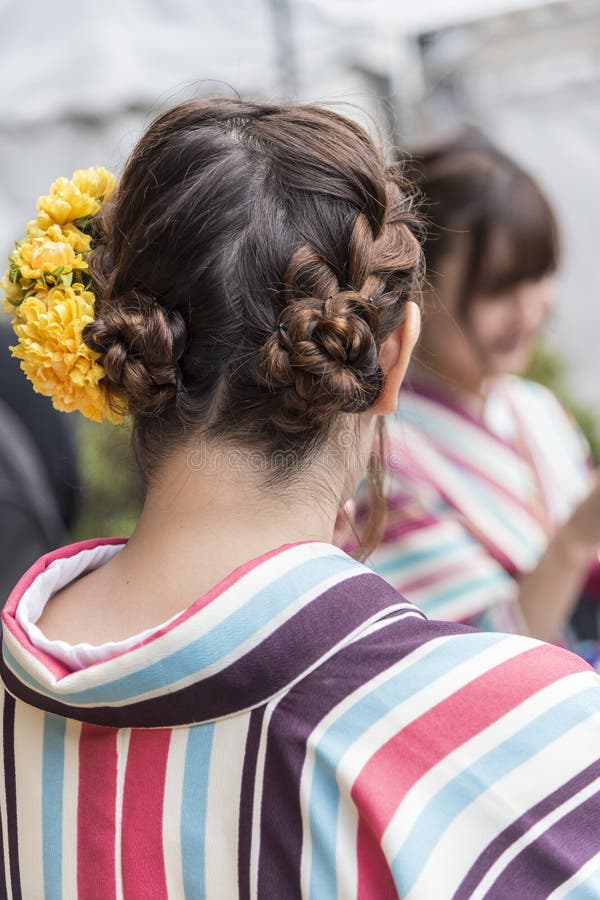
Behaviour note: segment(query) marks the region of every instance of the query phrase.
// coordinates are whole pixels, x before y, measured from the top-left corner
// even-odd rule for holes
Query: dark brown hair
[[[356,123],[327,109],[297,105],[267,105],[222,99],[190,101],[165,113],[152,124],[133,151],[114,199],[104,208],[90,265],[101,297],[96,318],[84,331],[86,343],[101,354],[106,384],[117,403],[124,399],[133,415],[134,443],[145,474],[174,444],[199,432],[274,455],[273,476],[284,451],[291,451],[300,466],[326,438],[339,413],[370,409],[382,392],[383,378],[378,356],[382,341],[400,322],[420,271],[419,221],[396,165],[388,166],[365,132]]]
[[[466,316],[471,301],[475,295],[494,296],[522,281],[536,281],[557,268],[559,249],[558,228],[554,214],[543,192],[533,178],[489,141],[478,129],[469,126],[450,140],[413,150],[412,162],[423,197],[423,209],[428,226],[424,249],[429,280],[434,283],[443,257],[456,248],[459,241],[466,247],[463,274],[458,306],[459,312]]]

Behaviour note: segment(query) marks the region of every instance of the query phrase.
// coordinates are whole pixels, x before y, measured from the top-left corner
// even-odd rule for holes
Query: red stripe
[[[548,645],[538,645],[496,666],[458,690],[397,733],[372,756],[361,771],[353,785],[352,796],[361,816],[366,818],[370,830],[379,841],[405,795],[422,776],[451,752],[543,688],[571,674],[588,670],[588,666],[575,655]]]
[[[117,764],[117,729],[92,725],[83,723],[79,745],[79,770],[77,826],[77,900],[97,900],[100,888],[103,900],[114,900],[116,895],[115,860],[116,798]]]
[[[123,896],[129,900],[168,900],[162,841],[163,806],[166,769],[171,733],[169,729],[135,730],[131,732],[123,793],[122,836],[122,862]]]
[[[361,818],[358,825],[357,844],[357,864],[358,870],[357,893],[357,900],[397,900],[398,895],[388,863],[379,844]]]

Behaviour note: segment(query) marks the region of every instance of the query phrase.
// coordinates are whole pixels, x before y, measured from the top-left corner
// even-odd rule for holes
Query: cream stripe
[[[115,838],[115,866],[116,888],[116,900],[124,900],[122,876],[122,826],[123,798],[125,777],[131,729],[120,729],[117,733],[117,768],[116,791]]]
[[[457,890],[465,874],[483,851],[521,812],[534,806],[596,760],[600,718],[600,714],[595,714],[556,740],[494,784],[455,818],[434,849],[421,876],[415,883],[406,900],[438,895],[443,880],[444,891],[450,896]],[[515,843],[489,871],[472,896],[472,900],[484,896],[487,889],[518,851]],[[504,799],[502,807],[498,799]]]
[[[79,743],[81,732],[81,723],[71,720],[66,720],[64,748],[63,816],[62,851],[62,868],[63,900],[77,900],[77,866],[78,802],[79,764]]]
[[[7,893],[10,898],[12,895],[12,887],[10,879],[10,866],[8,848],[8,829],[6,811],[5,777],[4,766],[4,755],[3,751],[4,745],[3,722],[4,705],[7,694],[4,689],[0,689],[0,731],[2,731],[0,747],[0,758],[1,762],[0,771],[0,821],[2,829],[4,866]]]
[[[164,860],[168,897],[183,898],[185,894],[183,876],[181,838],[181,818],[184,772],[189,729],[174,729],[171,734],[166,770],[163,811],[163,826],[162,831]]]
[[[338,896],[347,900],[353,900],[357,897],[358,889],[358,862],[356,850],[357,844],[358,820],[358,811],[349,793],[341,790],[337,821],[335,857]]]
[[[45,714],[39,710],[17,701],[15,709],[15,757],[19,858],[22,896],[28,900],[44,900],[42,809],[42,772],[44,729]]]
[[[238,889],[238,874],[237,870],[239,818],[242,774],[246,741],[250,718],[246,715],[232,717],[216,724],[214,728],[209,775],[206,813],[205,856],[205,872],[206,900],[219,900],[236,897]]]
[[[262,807],[262,796],[264,781],[264,769],[266,758],[266,749],[270,720],[281,699],[281,696],[266,706],[263,718],[259,745],[257,753],[253,800],[252,825],[252,838],[250,860],[250,894],[251,900],[258,900],[258,880],[260,849],[261,815]]]

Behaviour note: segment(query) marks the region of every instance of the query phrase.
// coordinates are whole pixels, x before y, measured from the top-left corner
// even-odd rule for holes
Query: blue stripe
[[[514,483],[516,473],[514,467],[508,460],[504,461],[506,454],[512,452],[509,448],[499,442],[493,432],[484,428],[483,434],[478,427],[465,422],[459,415],[438,403],[437,408],[431,406],[432,401],[428,400],[423,401],[411,397],[412,402],[408,403],[401,407],[399,418],[409,422],[420,431],[433,437],[442,449],[436,452],[444,454],[444,448],[449,448],[460,458],[468,459],[473,445],[473,433],[477,434],[483,445],[480,450],[487,456],[488,452],[496,450],[493,466],[496,474],[503,478],[509,479]],[[524,490],[532,485],[532,479],[525,476],[519,479],[519,489]],[[441,420],[439,414],[440,410],[454,418],[452,424]],[[446,462],[455,467],[461,466],[459,462],[446,458]],[[515,449],[513,452],[515,463],[520,459]],[[487,458],[485,463],[489,465]]]
[[[445,458],[445,463],[451,467],[454,474],[464,482],[464,490],[475,497],[489,515],[502,523],[503,527],[525,543],[529,543],[528,534],[517,529],[514,523],[506,513],[500,510],[497,500],[497,489],[489,484],[484,473],[480,475],[471,472],[454,459]],[[438,421],[422,415],[417,410],[417,416],[413,417],[413,424],[425,432],[435,435],[445,448],[455,446],[456,452],[461,456],[465,456],[464,441],[457,444],[452,429],[441,427]],[[496,477],[510,479],[514,483],[515,471],[507,466],[505,473],[499,464],[500,460],[496,458],[494,464]],[[524,491],[533,484],[533,478],[524,479],[519,489]],[[519,459],[515,451],[515,462]]]
[[[572,889],[564,896],[564,900],[597,900],[600,896],[600,863],[597,869],[590,874],[583,882]]]
[[[315,748],[315,766],[308,810],[313,849],[311,868],[310,897],[314,900],[338,895],[334,858],[328,858],[327,852],[335,854],[337,820],[339,801],[336,773],[341,760],[346,751],[363,733],[413,695],[466,661],[488,651],[491,647],[511,638],[503,634],[493,633],[482,634],[472,633],[456,636],[439,644],[432,652],[375,688],[349,708],[326,731]],[[402,727],[402,719],[398,719],[398,732]]]
[[[427,864],[436,845],[459,814],[494,784],[589,717],[597,702],[597,686],[567,698],[529,723],[515,734],[492,749],[467,769],[456,776],[432,797],[410,831],[392,863],[392,872],[403,896],[409,893]],[[526,810],[505,807],[503,811],[512,815],[503,824],[508,826]],[[460,759],[454,765],[460,766]]]
[[[462,581],[449,590],[442,590],[433,596],[420,597],[418,591],[414,592],[415,602],[428,616],[444,619],[440,612],[444,605],[469,592],[481,589],[493,587],[501,584],[505,585],[513,581],[503,569],[499,568],[497,572],[492,573],[488,576],[468,579]],[[428,592],[432,586],[426,585],[424,589]],[[413,593],[408,599],[412,599]]]
[[[463,549],[467,546],[480,547],[465,531],[464,536],[457,540],[452,540],[444,545],[432,534],[432,542],[433,546],[416,551],[405,553],[401,550],[405,544],[405,539],[401,538],[397,544],[397,556],[392,560],[381,563],[377,563],[372,567],[381,577],[388,578],[391,573],[404,572],[411,567],[431,559],[439,560],[444,559],[447,555]],[[420,529],[414,534],[422,534],[425,529]],[[428,526],[432,528],[437,526]]]
[[[344,578],[371,571],[344,554],[334,554],[306,560],[290,571],[284,572],[280,577],[252,596],[241,607],[203,636],[131,674],[97,685],[86,690],[61,693],[51,690],[23,669],[4,645],[4,658],[21,680],[38,691],[63,703],[78,705],[111,703],[128,700],[151,690],[165,687],[186,677],[201,677],[202,669],[217,663],[224,657],[233,652],[305,593],[312,592],[316,598],[320,595],[319,587],[323,582],[337,577],[339,584]]]
[[[181,845],[183,880],[186,900],[193,900],[206,896],[205,873],[206,867],[205,856],[206,848],[205,844],[206,816],[210,762],[214,729],[214,724],[203,724],[189,729],[184,772],[181,818]]]
[[[465,483],[465,492],[475,497],[489,516],[502,524],[505,529],[526,545],[530,543],[530,531],[519,530],[509,515],[500,509],[497,502],[497,489],[487,484],[482,477],[476,475],[464,469],[456,469],[456,474],[460,476]],[[512,501],[513,506],[519,506]]]
[[[46,712],[44,719],[42,776],[42,818],[44,893],[45,900],[59,900],[63,897],[62,884],[62,841],[63,807],[64,753],[64,744],[66,725],[66,719]]]

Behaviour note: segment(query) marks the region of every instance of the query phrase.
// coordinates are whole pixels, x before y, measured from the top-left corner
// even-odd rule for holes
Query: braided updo
[[[402,321],[404,305],[412,295],[420,270],[419,223],[398,169],[390,167],[359,125],[329,110],[300,105],[260,105],[221,99],[191,101],[158,117],[139,142],[126,167],[119,190],[102,211],[90,265],[102,299],[83,337],[101,355],[106,384],[116,403],[125,402],[134,416],[134,435],[139,458],[145,471],[184,434],[198,430],[265,451],[293,450],[300,462],[323,442],[340,413],[358,413],[373,406],[384,387],[378,352],[387,335]]]

